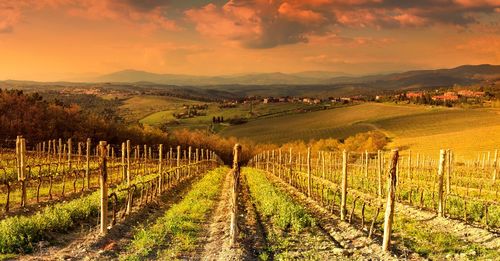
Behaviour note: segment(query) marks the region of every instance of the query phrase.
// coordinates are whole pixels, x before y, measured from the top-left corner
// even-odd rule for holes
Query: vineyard
[[[433,155],[426,155],[411,151],[380,151],[363,153],[343,151],[297,151],[281,149],[257,153],[244,168],[241,156],[241,145],[235,145],[232,170],[224,166],[222,160],[211,149],[179,146],[171,147],[131,144],[129,140],[117,145],[90,141],[52,140],[28,146],[24,138],[18,137],[13,148],[1,149],[0,222],[0,259],[38,260],[43,259],[142,260],[146,259],[221,260],[285,260],[296,259],[319,260],[352,259],[496,259],[500,257],[500,213],[498,171],[498,151],[477,153],[477,158],[469,160],[449,150],[442,150]]]

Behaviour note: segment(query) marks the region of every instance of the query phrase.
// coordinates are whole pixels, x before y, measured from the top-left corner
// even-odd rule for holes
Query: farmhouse
[[[410,99],[415,98],[415,99],[417,98],[421,98],[425,95],[424,94],[423,92],[408,92],[406,95],[406,97]]]
[[[483,92],[468,90],[460,90],[462,91],[458,91],[458,95],[460,96],[473,98],[482,97],[483,97],[485,93]]]
[[[453,92],[446,92],[442,95],[437,95],[432,97],[432,100],[451,101],[457,101],[459,97],[458,97],[457,93]]]

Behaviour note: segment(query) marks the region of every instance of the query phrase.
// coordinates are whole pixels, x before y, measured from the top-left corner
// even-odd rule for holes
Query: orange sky
[[[334,71],[361,74],[406,70],[410,69],[452,67],[463,64],[500,63],[500,0],[420,0],[416,1],[394,0],[256,0],[209,1],[201,0],[0,0],[0,80],[9,79],[38,80],[76,80],[125,69],[134,69],[162,73],[213,75],[255,72],[292,72],[316,70]]]

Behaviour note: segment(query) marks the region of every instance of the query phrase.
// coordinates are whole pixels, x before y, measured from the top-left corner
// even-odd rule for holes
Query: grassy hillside
[[[408,116],[398,117],[374,122],[375,125],[384,130],[393,138],[392,147],[410,148],[428,154],[437,154],[438,148],[451,148],[458,152],[463,156],[472,157],[476,156],[478,151],[492,150],[500,148],[500,110],[488,109],[478,109],[474,110],[458,109],[451,109],[447,110],[433,112]]]
[[[283,143],[288,141],[300,139],[307,141],[311,139],[315,139],[332,137],[342,139],[357,133],[368,131],[377,128],[368,122],[370,121],[410,114],[417,114],[431,110],[425,107],[413,106],[404,106],[371,103],[353,106],[337,108],[329,110],[283,116],[256,120],[243,125],[228,127],[220,133],[225,136],[245,137],[260,142],[264,142]]]
[[[161,111],[169,111],[174,110],[180,107],[184,104],[188,104],[203,103],[184,99],[162,96],[138,95],[123,101],[123,105],[119,107],[119,114],[125,119],[130,122],[138,121],[147,117],[148,116]],[[154,120],[158,116],[153,116],[153,120],[147,119],[145,123],[149,123]]]
[[[322,111],[255,120],[243,125],[228,127],[220,133],[225,136],[234,136],[240,138],[247,138],[260,142],[282,143],[294,140],[306,140],[332,137],[340,139],[362,132],[373,130],[381,131],[391,138],[390,147],[398,147],[402,149],[409,149],[432,155],[438,153],[439,148],[449,148],[453,149],[462,156],[471,157],[476,156],[478,151],[491,150],[499,147],[500,141],[500,110],[488,109],[454,109],[369,103],[359,105]]]
[[[218,103],[208,103],[208,109],[203,111],[206,115],[189,118],[177,119],[175,124],[168,124],[169,129],[185,128],[190,129],[205,129],[212,124],[213,117],[223,117],[225,122],[236,118],[248,120],[253,120],[259,118],[299,113],[304,111],[317,110],[323,108],[319,105],[311,105],[300,103],[275,103],[267,104],[257,103],[252,105],[248,104],[239,104],[233,108],[220,108]],[[155,126],[159,126],[169,121],[174,120],[173,113],[182,111],[182,104],[205,104],[199,102],[176,99],[166,99],[162,97],[138,96],[126,101],[126,105],[121,108],[127,108],[130,114],[125,116],[131,120],[137,120],[138,117],[145,116],[138,121],[144,124]],[[215,129],[223,127],[217,125]],[[149,113],[145,112],[146,109]]]

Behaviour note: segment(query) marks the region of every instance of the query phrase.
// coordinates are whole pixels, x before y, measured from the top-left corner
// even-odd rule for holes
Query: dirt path
[[[245,255],[243,249],[239,246],[232,248],[229,243],[231,197],[232,179],[232,173],[230,170],[225,177],[222,189],[216,207],[211,213],[206,225],[206,229],[204,233],[201,237],[199,246],[201,248],[197,256],[192,259],[199,260],[242,260]]]
[[[82,224],[81,229],[71,233],[58,235],[58,239],[53,246],[44,246],[49,243],[39,244],[38,251],[30,255],[20,256],[19,260],[116,260],[120,252],[125,250],[126,246],[130,243],[136,230],[141,227],[154,221],[163,215],[166,210],[181,200],[186,193],[190,190],[191,186],[199,177],[185,181],[174,188],[170,189],[163,194],[160,199],[155,200],[142,207],[138,206],[134,207],[131,215],[117,224],[103,237],[99,236],[99,232],[98,224]],[[121,213],[117,215],[120,217]]]
[[[405,250],[399,251],[401,256],[396,256],[393,254],[386,253],[381,250],[381,242],[377,239],[370,239],[361,231],[346,222],[340,222],[340,218],[319,205],[318,203],[302,194],[294,188],[275,177],[268,174],[267,176],[277,187],[286,192],[295,200],[307,209],[307,211],[317,219],[319,229],[333,238],[344,250],[344,257],[356,260],[376,259],[381,260],[391,260],[401,258],[415,260],[421,259],[418,255],[412,254]]]

